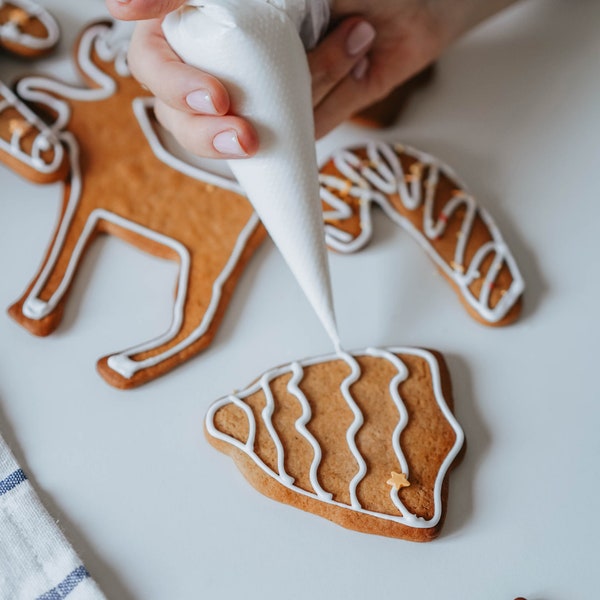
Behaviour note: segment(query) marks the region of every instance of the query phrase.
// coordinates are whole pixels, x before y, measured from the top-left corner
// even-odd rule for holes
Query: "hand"
[[[451,42],[473,26],[516,0],[334,0],[332,8],[332,22],[336,24],[315,49],[307,54],[312,77],[312,91],[315,120],[316,138],[321,137],[355,113],[379,100],[438,57]],[[126,20],[139,20],[130,45],[129,62],[133,75],[157,97],[155,112],[159,120],[186,149],[199,156],[210,158],[239,158],[253,155],[258,149],[259,141],[256,132],[250,123],[241,116],[229,114],[230,102],[227,90],[215,77],[182,63],[171,49],[162,34],[161,23],[163,16],[183,4],[185,0],[107,0],[108,7],[115,18]]]
[[[314,104],[315,112],[316,136],[320,137],[351,116],[385,98],[395,89],[437,59],[452,42],[482,21],[510,5],[517,0],[333,0],[332,18],[342,19],[346,16],[359,14],[378,32],[368,52],[353,70],[340,77],[333,75],[329,92],[323,96],[317,96]],[[328,54],[331,50],[326,40],[308,56],[314,85],[329,62]]]
[[[250,123],[241,116],[229,114],[230,100],[226,89],[215,77],[183,63],[171,49],[162,33],[161,24],[163,16],[183,4],[185,0],[106,0],[113,17],[124,20],[138,20],[131,42],[128,59],[132,74],[156,96],[155,112],[158,119],[175,137],[182,146],[196,155],[209,158],[232,158],[250,156],[257,152],[259,141],[256,132]],[[309,56],[310,65],[313,76],[313,98],[316,106],[326,98],[339,81],[348,76],[355,69],[364,69],[364,58],[374,36],[374,29],[361,18],[351,17],[343,20]]]

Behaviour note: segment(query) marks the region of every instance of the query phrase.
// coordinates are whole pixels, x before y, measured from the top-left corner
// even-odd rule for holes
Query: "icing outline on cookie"
[[[64,155],[64,149],[55,133],[0,80],[0,116],[5,111],[12,109],[16,110],[28,126],[27,130],[15,128],[9,140],[0,137],[0,150],[13,157],[40,174],[48,175],[56,172],[63,163]],[[22,148],[22,139],[33,128],[37,133],[32,145],[31,153],[25,152]],[[46,162],[41,155],[51,149],[53,153],[51,162]]]
[[[503,319],[524,292],[524,282],[514,258],[495,223],[487,211],[477,203],[464,184],[451,168],[431,155],[406,145],[397,145],[398,151],[414,158],[422,165],[420,172],[405,173],[393,145],[378,141],[366,143],[367,163],[349,149],[343,149],[334,153],[331,158],[342,177],[320,173],[321,199],[332,208],[323,212],[326,220],[344,220],[353,216],[352,208],[329,190],[336,190],[344,197],[350,196],[359,200],[360,234],[355,237],[329,223],[325,227],[328,246],[341,253],[352,253],[364,247],[373,235],[371,212],[372,203],[378,205],[393,222],[408,230],[434,262],[455,285],[473,310],[489,323],[496,323]],[[467,213],[462,221],[453,259],[449,264],[443,260],[430,243],[443,233],[450,217],[462,206]],[[484,223],[493,239],[478,249],[468,266],[464,267],[464,254],[476,214]],[[454,196],[444,207],[437,220],[433,219],[434,199],[440,173],[459,184]],[[510,287],[493,308],[489,306],[490,293],[504,261],[513,277]],[[423,232],[395,210],[386,196],[397,194],[407,211],[424,206]],[[489,253],[496,253],[487,274],[478,299],[471,291],[468,286],[480,276],[479,268]],[[423,198],[421,177],[426,168],[428,174]]]
[[[209,408],[205,421],[206,432],[212,437],[235,447],[246,455],[267,475],[289,490],[336,507],[347,509],[362,514],[383,519],[417,529],[433,528],[439,523],[443,513],[442,490],[445,477],[453,462],[459,454],[464,442],[464,433],[445,400],[441,386],[441,377],[438,362],[431,352],[419,348],[393,347],[384,349],[370,348],[349,353],[341,352],[295,362],[269,371],[256,382],[244,390],[218,400]],[[430,520],[409,512],[400,499],[398,489],[391,487],[390,497],[399,514],[395,515],[364,509],[356,497],[356,488],[366,473],[366,468],[354,440],[363,418],[360,410],[349,394],[350,382],[360,377],[360,368],[354,357],[369,356],[384,358],[391,362],[398,372],[389,383],[389,392],[398,408],[400,417],[392,435],[392,446],[403,474],[409,478],[409,469],[400,444],[400,435],[408,422],[407,412],[398,390],[398,385],[408,377],[409,371],[397,354],[412,355],[425,359],[431,371],[433,391],[437,405],[455,434],[455,441],[438,469],[433,490],[434,512]],[[306,411],[307,399],[297,386],[302,373],[302,368],[334,360],[344,360],[352,370],[339,387],[355,418],[346,432],[346,442],[357,463],[357,472],[349,486],[351,504],[336,501],[318,482],[317,471],[321,458],[321,448],[314,436],[305,428],[310,416],[310,407]],[[265,383],[290,372],[293,376],[286,388],[296,398],[303,408],[303,414],[295,424],[296,431],[313,446],[314,455],[310,470],[310,480],[314,493],[295,485],[293,479],[284,471],[279,473],[268,467],[254,449],[257,429],[255,417],[252,410],[243,400],[262,389]],[[217,411],[228,404],[233,404],[245,413],[248,423],[248,435],[245,443],[220,431],[214,424]],[[277,463],[283,465],[283,447],[279,443]],[[264,409],[260,418],[264,418]]]
[[[82,184],[78,143],[73,134],[66,130],[72,112],[66,101],[56,98],[52,93],[68,99],[86,101],[102,100],[116,92],[117,83],[111,76],[103,72],[93,63],[91,48],[95,50],[102,61],[114,63],[118,74],[125,77],[130,75],[126,60],[127,42],[111,40],[111,29],[105,24],[99,24],[84,30],[78,50],[77,59],[83,71],[98,87],[94,88],[79,88],[43,77],[29,77],[20,81],[17,87],[19,93],[25,100],[48,105],[56,114],[55,121],[48,127],[67,149],[71,167],[70,176],[71,185],[63,216],[43,269],[37,277],[22,307],[23,316],[33,320],[40,320],[52,313],[64,296],[75,275],[77,266],[85,250],[86,245],[100,220],[112,223],[172,249],[179,258],[180,266],[176,296],[171,324],[167,332],[156,338],[107,357],[109,369],[130,380],[137,372],[153,367],[179,353],[203,336],[210,327],[219,306],[225,284],[241,257],[248,241],[260,225],[259,217],[253,212],[240,233],[223,269],[213,283],[210,301],[198,327],[180,343],[157,355],[141,360],[131,359],[133,355],[152,350],[172,340],[178,334],[183,318],[189,272],[190,256],[185,246],[176,240],[147,228],[104,209],[96,209],[91,212],[73,251],[61,281],[48,300],[41,300],[39,296],[54,268],[81,198]],[[138,98],[133,107],[140,126],[156,156],[177,170],[184,163],[175,159],[167,160],[168,153],[161,145],[155,132],[149,135],[152,129],[147,112],[153,100]],[[199,180],[218,185],[236,191],[236,183],[188,165],[184,174]]]

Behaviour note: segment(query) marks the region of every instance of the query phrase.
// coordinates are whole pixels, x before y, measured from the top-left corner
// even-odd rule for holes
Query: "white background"
[[[160,333],[168,327],[177,265],[152,258],[116,239],[102,239],[93,244],[82,266],[59,329],[50,338],[36,338],[0,314],[0,428],[52,512],[109,598],[118,600],[212,598],[388,598],[511,600],[520,594],[531,600],[587,600],[597,597],[600,424],[600,395],[597,388],[600,281],[598,227],[600,216],[600,3],[589,0],[529,0],[472,33],[443,56],[436,80],[414,100],[395,129],[380,135],[416,146],[450,163],[495,217],[528,282],[523,315],[516,325],[492,330],[471,320],[445,282],[411,238],[378,214],[374,242],[358,256],[331,256],[337,310],[342,338],[348,349],[374,345],[418,345],[440,349],[447,357],[454,381],[456,414],[469,440],[465,459],[451,477],[447,520],[440,539],[425,545],[359,534],[267,499],[248,486],[229,459],[213,450],[203,439],[202,420],[209,403],[278,364],[330,351],[329,341],[278,254],[267,241],[258,252],[241,280],[215,342],[207,351],[160,380],[128,393],[110,388],[95,372],[95,359]],[[36,187],[0,167],[0,306],[7,307],[20,296],[40,263],[58,214],[61,186]],[[54,0],[45,2],[62,24],[63,40],[57,55],[34,66],[77,82],[67,59],[75,35],[86,20],[106,14],[102,1]],[[346,127],[319,146],[324,153],[344,142],[364,139],[372,133]],[[2,56],[0,66],[4,80],[33,68]]]

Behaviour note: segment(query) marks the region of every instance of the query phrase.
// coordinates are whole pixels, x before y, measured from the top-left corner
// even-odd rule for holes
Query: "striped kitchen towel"
[[[35,491],[4,441],[0,435],[0,600],[82,600],[99,600],[105,597],[40,501]]]

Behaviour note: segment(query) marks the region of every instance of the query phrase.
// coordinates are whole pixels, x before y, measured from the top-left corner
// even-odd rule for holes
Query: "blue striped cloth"
[[[0,600],[106,600],[104,596],[71,546],[41,503],[36,493],[23,470],[19,466],[4,440],[0,436]]]

